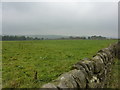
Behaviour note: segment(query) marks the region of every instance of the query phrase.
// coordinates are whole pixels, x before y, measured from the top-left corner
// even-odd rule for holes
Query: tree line
[[[88,37],[88,39],[94,39],[98,40],[101,39],[99,40],[106,39],[108,38],[101,36],[90,36],[92,37]]]
[[[100,36],[92,36],[86,37],[82,37],[76,36],[78,37],[72,36],[71,36],[67,39],[83,39],[81,40],[90,39],[99,40],[108,39],[106,37]],[[64,39],[66,38],[61,38]]]
[[[2,37],[3,42],[4,41],[8,41],[21,40],[45,40],[45,38],[32,37],[24,36],[15,36],[11,35],[13,36],[5,35],[3,36]],[[92,39],[99,40],[108,39],[106,37],[98,36],[92,36],[86,37],[82,37],[76,36],[78,37],[72,36],[67,37],[69,38],[65,38],[63,37],[58,39],[84,39],[82,40],[88,39]],[[49,39],[48,37],[47,39]]]
[[[35,37],[36,38],[30,37],[26,36],[28,37],[24,36],[14,36],[4,35],[6,36],[2,36],[2,40],[4,41],[8,41],[21,40],[43,40],[43,38],[39,38]]]

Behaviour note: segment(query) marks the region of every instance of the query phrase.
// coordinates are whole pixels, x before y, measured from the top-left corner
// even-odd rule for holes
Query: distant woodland
[[[7,36],[2,36],[2,40],[5,41],[9,41],[13,40],[11,41],[16,40],[43,40],[43,38],[39,39],[41,38],[34,37],[36,38],[31,37],[19,36],[11,36],[5,35]]]
[[[19,40],[17,41],[24,40],[46,40],[46,38],[30,37],[26,36],[17,36],[9,35],[11,36],[7,35],[3,35],[5,36],[2,36],[2,40],[5,41],[15,41]],[[70,37],[65,38],[67,37],[56,38],[59,39],[85,39],[83,40],[88,39],[92,39],[99,40],[108,39],[106,37],[98,36],[92,36],[86,37],[82,37],[76,36],[78,37],[72,36],[68,36]],[[48,37],[47,39],[49,39]]]

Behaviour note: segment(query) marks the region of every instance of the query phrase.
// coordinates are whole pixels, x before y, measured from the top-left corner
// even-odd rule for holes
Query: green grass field
[[[113,40],[41,40],[39,41],[3,41],[2,44],[3,45],[2,50],[2,78],[3,88],[38,88],[42,86],[42,85],[51,81],[54,79],[55,79],[63,73],[69,71],[72,65],[79,61],[79,60],[87,57],[88,58],[92,57],[97,51],[101,49],[110,46],[108,45],[117,41]],[[36,71],[37,73],[37,78],[36,75]]]

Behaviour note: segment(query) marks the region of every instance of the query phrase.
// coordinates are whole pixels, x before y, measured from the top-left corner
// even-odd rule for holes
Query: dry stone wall
[[[113,45],[111,45],[107,48],[105,48],[97,52],[96,55],[94,55],[91,59],[87,59],[81,60],[75,64],[73,65],[72,70],[68,72],[63,74],[51,83],[46,84],[41,87],[43,88],[55,88],[59,90],[61,90],[65,88],[105,88],[106,84],[106,83],[109,79],[109,73],[111,70],[111,65],[113,64],[116,57],[120,58],[119,56],[120,54],[120,43],[116,43]]]

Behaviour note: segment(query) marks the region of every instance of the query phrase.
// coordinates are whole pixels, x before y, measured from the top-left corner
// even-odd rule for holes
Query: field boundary
[[[63,74],[55,80],[54,80],[50,83],[43,85],[42,88],[55,88],[59,90],[61,90],[63,88],[105,88],[107,83],[109,79],[109,74],[111,71],[111,67],[113,64],[116,57],[119,58],[120,50],[120,44],[119,42],[111,45],[107,48],[102,49],[97,52],[96,55],[94,55],[91,59],[87,59],[81,60],[75,64],[73,65],[72,70],[68,72]]]

